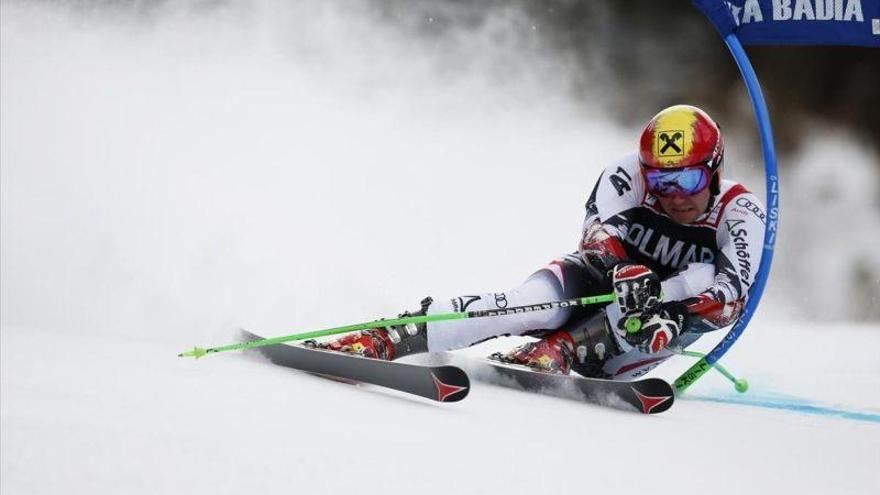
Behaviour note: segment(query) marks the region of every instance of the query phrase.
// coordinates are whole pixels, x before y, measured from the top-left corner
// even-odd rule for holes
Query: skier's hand
[[[612,280],[613,289],[622,318],[617,323],[618,329],[624,329],[625,321],[631,317],[637,317],[657,306],[660,302],[661,286],[659,276],[646,266],[629,262],[623,262],[616,265],[613,271]]]
[[[690,317],[687,306],[680,302],[669,302],[660,304],[653,309],[643,314],[638,318],[641,323],[640,328],[631,332],[625,330],[624,339],[631,345],[637,348],[640,352],[649,354],[656,353],[666,348],[669,343],[687,329]]]

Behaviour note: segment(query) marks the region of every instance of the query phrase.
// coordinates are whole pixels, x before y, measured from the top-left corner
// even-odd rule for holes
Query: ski
[[[469,379],[466,373],[456,366],[426,366],[371,359],[343,353],[283,344],[275,344],[253,348],[245,352],[257,352],[268,358],[273,364],[337,379],[371,384],[419,396],[440,402],[456,402],[464,399],[468,394],[470,387]],[[243,340],[247,342],[264,339],[257,335],[241,329]]]
[[[535,371],[527,367],[497,362],[486,359],[460,359],[456,356],[449,357],[447,352],[447,361],[460,366],[467,371],[473,379],[501,386],[604,406],[628,410],[633,410],[646,414],[656,414],[668,410],[674,402],[674,390],[670,384],[659,378],[645,378],[633,381],[619,381],[595,378],[588,378],[573,374],[569,375],[560,375]]]

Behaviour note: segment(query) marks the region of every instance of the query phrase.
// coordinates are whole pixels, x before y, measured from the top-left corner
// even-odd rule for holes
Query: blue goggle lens
[[[689,196],[697,194],[706,188],[709,183],[709,177],[708,170],[703,166],[695,166],[677,169],[667,169],[647,168],[645,171],[645,177],[649,191],[656,196],[668,196],[674,194],[681,194],[685,196]]]

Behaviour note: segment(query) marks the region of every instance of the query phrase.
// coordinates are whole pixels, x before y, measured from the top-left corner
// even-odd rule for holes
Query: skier
[[[605,307],[571,307],[484,318],[374,329],[347,335],[327,343],[306,342],[311,346],[389,360],[420,352],[436,352],[464,348],[502,335],[531,335],[540,339],[492,356],[495,360],[529,367],[544,372],[567,374],[572,370],[587,377],[630,379],[643,375],[705,333],[733,323],[746,302],[760,262],[765,216],[763,205],[743,185],[721,178],[724,147],[719,127],[704,111],[690,105],[676,105],[661,111],[648,122],[641,135],[638,151],[620,158],[603,171],[586,204],[586,215],[577,252],[555,260],[529,277],[523,284],[509,291],[459,296],[442,300],[423,299],[420,310],[401,316],[482,310],[493,310],[614,292],[616,298]]]

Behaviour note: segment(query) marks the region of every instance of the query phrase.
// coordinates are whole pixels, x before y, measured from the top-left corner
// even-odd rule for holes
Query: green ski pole
[[[716,362],[710,366],[720,373],[726,378],[733,383],[736,391],[740,393],[745,393],[748,389],[749,385],[746,379],[742,378],[737,378],[724,367],[720,363]],[[675,353],[700,359],[699,364],[703,363],[707,365],[709,364],[705,362],[706,354],[693,351],[680,350]],[[689,384],[682,386],[681,387],[677,381],[675,384],[677,394],[678,393],[682,392]]]
[[[369,329],[420,323],[503,316],[521,313],[612,302],[614,298],[614,294],[601,295],[506,308],[502,309],[444,313],[432,315],[413,316],[393,319],[381,319],[368,322],[271,338],[216,347],[208,348],[195,347],[191,350],[178,354],[179,357],[192,357],[197,359],[208,354],[247,349],[276,344],[340,334]]]

